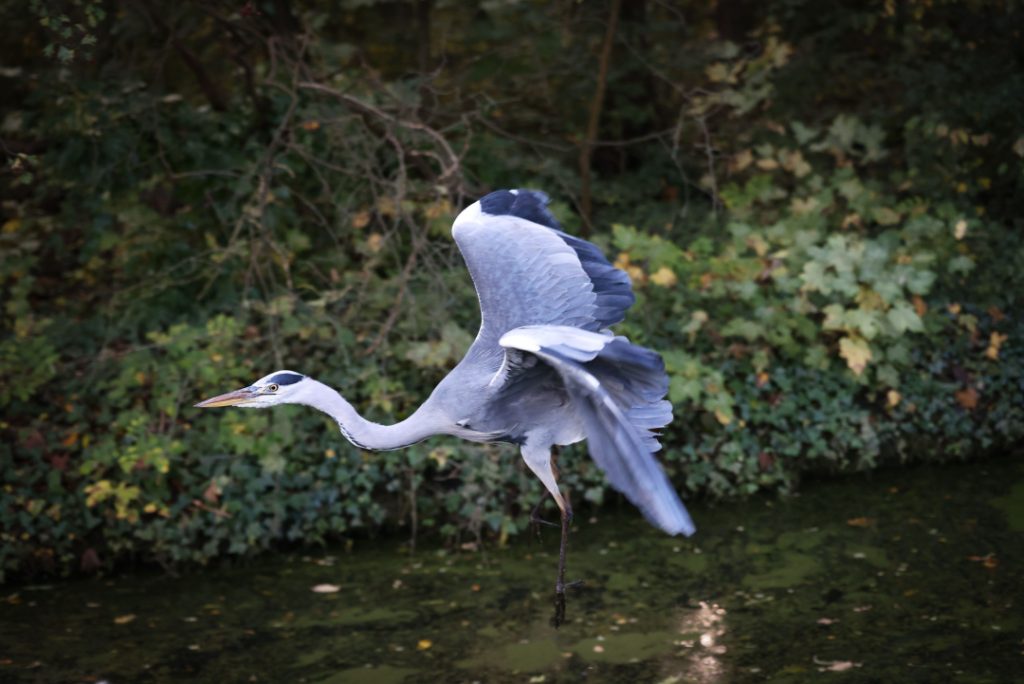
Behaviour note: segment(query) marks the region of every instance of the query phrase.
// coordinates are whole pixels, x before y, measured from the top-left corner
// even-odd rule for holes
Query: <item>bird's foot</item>
[[[540,517],[535,514],[531,514],[530,520],[529,522],[533,525],[537,526],[542,525],[553,527],[561,527],[560,523],[555,523]]]
[[[529,521],[533,528],[536,537],[540,540],[540,526],[543,525],[553,527],[560,527],[560,523],[555,523],[541,518],[539,512],[544,502],[542,500],[535,506],[531,512]]]
[[[578,588],[584,585],[584,580],[577,580],[567,583],[560,583],[556,584],[555,598],[554,601],[555,608],[553,616],[550,622],[556,629],[565,623],[566,601],[565,590]]]

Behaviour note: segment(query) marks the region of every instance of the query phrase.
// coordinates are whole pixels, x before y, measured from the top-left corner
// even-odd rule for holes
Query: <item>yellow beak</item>
[[[195,407],[206,408],[215,408],[232,406],[240,404],[254,397],[255,393],[250,387],[237,390],[209,398],[194,405]]]

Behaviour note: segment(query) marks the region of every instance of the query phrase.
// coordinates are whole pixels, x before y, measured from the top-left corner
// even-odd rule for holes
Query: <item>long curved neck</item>
[[[430,419],[432,413],[423,406],[406,419],[394,425],[383,425],[366,420],[336,390],[308,377],[304,382],[306,386],[301,394],[295,398],[295,403],[311,406],[331,416],[338,424],[343,435],[358,448],[372,450],[393,450],[413,444],[440,432],[440,425]]]

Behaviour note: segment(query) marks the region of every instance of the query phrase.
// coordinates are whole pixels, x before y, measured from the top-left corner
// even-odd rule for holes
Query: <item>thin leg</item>
[[[557,628],[564,623],[566,606],[565,591],[565,574],[569,529],[572,519],[572,512],[567,501],[561,509],[561,536],[560,541],[558,571],[555,589],[555,611],[551,623]]]
[[[578,586],[580,582],[565,583],[565,573],[569,527],[573,517],[571,508],[559,489],[557,483],[557,472],[551,461],[551,454],[548,448],[534,448],[526,443],[522,449],[524,460],[545,486],[560,509],[561,517],[561,538],[560,542],[558,572],[555,589],[555,611],[551,622],[556,628],[565,622],[565,588],[572,586]]]

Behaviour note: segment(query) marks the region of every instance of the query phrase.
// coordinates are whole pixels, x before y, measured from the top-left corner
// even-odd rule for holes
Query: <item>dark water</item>
[[[353,553],[276,556],[244,568],[213,570],[173,579],[155,573],[6,589],[0,602],[0,682],[314,682],[319,684],[425,682],[808,682],[1024,682],[1024,467],[1020,458],[972,464],[909,469],[808,484],[799,497],[693,507],[699,533],[691,540],[670,539],[650,528],[630,509],[579,522],[570,550],[568,576],[585,580],[586,586],[569,594],[568,623],[557,631],[549,625],[558,535],[545,529],[542,540],[518,539],[507,549],[451,552],[423,549],[411,556],[396,543],[357,544]],[[313,586],[336,585],[336,593],[316,593]]]

